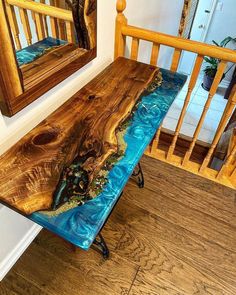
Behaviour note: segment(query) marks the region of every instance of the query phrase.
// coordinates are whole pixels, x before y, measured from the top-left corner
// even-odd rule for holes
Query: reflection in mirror
[[[26,90],[33,86],[41,80],[44,80],[50,73],[55,72],[79,56],[96,47],[96,0],[5,0],[7,17],[9,22],[15,48],[17,61],[23,82],[24,88]]]

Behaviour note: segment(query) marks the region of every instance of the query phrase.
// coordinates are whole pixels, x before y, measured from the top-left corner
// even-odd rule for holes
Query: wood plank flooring
[[[0,295],[100,295],[113,295],[117,294],[128,295],[196,295],[200,294],[223,295],[236,295],[236,196],[235,191],[148,157],[143,157],[142,164],[145,176],[145,189],[139,189],[133,180],[129,181],[124,193],[103,230],[103,234],[106,239],[111,251],[111,258],[106,261],[94,250],[85,252],[78,249],[76,253],[72,252],[68,244],[47,231],[43,230],[0,284]]]

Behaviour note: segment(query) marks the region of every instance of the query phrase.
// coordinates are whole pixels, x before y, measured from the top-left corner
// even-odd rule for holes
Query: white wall
[[[177,35],[179,27],[183,6],[185,0],[172,1],[174,0],[167,0],[163,1],[159,0],[147,0],[149,1],[141,0],[127,0],[127,14],[129,23],[133,25],[151,30],[160,32],[172,35]],[[164,47],[166,48],[161,47],[158,63],[158,66],[163,67],[169,67],[171,63],[171,59],[170,57],[173,52],[171,48]],[[151,49],[151,43],[143,41],[140,41],[140,49],[139,60],[144,62],[149,63],[150,59]],[[130,41],[128,46],[130,50]]]
[[[212,44],[212,40],[214,40],[219,43],[226,37],[230,36],[235,38],[236,36],[236,19],[235,15],[236,1],[234,0],[220,0],[217,4],[223,3],[222,10],[216,9],[214,13],[205,41],[207,43]],[[231,80],[232,72],[232,71],[227,74],[226,80]],[[236,43],[232,44],[230,44],[227,46],[233,48],[231,49],[236,49]]]
[[[96,59],[64,81],[10,119],[0,114],[0,155],[4,152],[64,102],[103,69],[107,65],[112,61],[113,55],[114,33],[116,11],[115,10],[115,0],[98,0],[98,55]],[[179,1],[168,0],[164,1],[160,0],[143,0],[128,0],[127,14],[130,24],[137,25],[142,27],[169,33],[174,35],[177,34],[180,17],[183,4],[183,0]],[[0,209],[0,280],[17,257],[16,253],[21,254],[25,247],[25,243],[30,242],[40,229],[40,227],[35,227],[34,224],[5,207]],[[166,51],[166,55],[162,55],[162,63],[170,61],[169,51]],[[147,60],[148,55],[147,51],[147,47],[143,46],[144,52],[141,57],[142,60]],[[4,263],[4,270],[1,268]],[[5,263],[7,261],[11,261],[11,263]],[[8,259],[5,262],[4,257]],[[20,245],[21,250],[18,251]]]
[[[220,10],[216,9],[213,15],[213,17],[206,38],[206,42],[212,44],[212,40],[214,40],[218,42],[222,41],[225,37],[229,36],[236,37],[236,21],[235,12],[236,4],[235,0],[220,0],[222,1],[218,1],[218,3],[223,3],[223,5],[222,10]]]

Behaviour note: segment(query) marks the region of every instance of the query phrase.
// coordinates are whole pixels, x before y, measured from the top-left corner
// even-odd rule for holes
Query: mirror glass
[[[6,12],[13,40],[19,72],[22,78],[25,91],[37,83],[45,79],[50,74],[57,71],[73,61],[73,59],[77,59],[96,47],[96,0],[5,0]]]

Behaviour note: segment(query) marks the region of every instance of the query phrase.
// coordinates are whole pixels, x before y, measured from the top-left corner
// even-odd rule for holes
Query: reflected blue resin
[[[16,52],[16,56],[17,60],[19,66],[33,62],[35,60],[41,56],[48,50],[61,45],[67,44],[67,42],[62,40],[57,39],[50,37],[48,37],[44,39],[31,45]]]
[[[129,179],[133,171],[156,132],[157,129],[161,123],[175,98],[186,81],[186,76],[180,74],[176,74],[166,70],[162,70],[163,82],[161,87],[151,94],[143,97],[133,117],[130,125],[127,129],[124,139],[127,144],[127,148],[124,157],[118,161],[108,175],[108,181],[102,193],[94,199],[89,201],[83,205],[70,210],[55,217],[50,217],[38,212],[31,215],[30,218],[42,226],[50,230],[84,250],[88,250],[97,235],[101,229],[119,197],[125,185]]]

